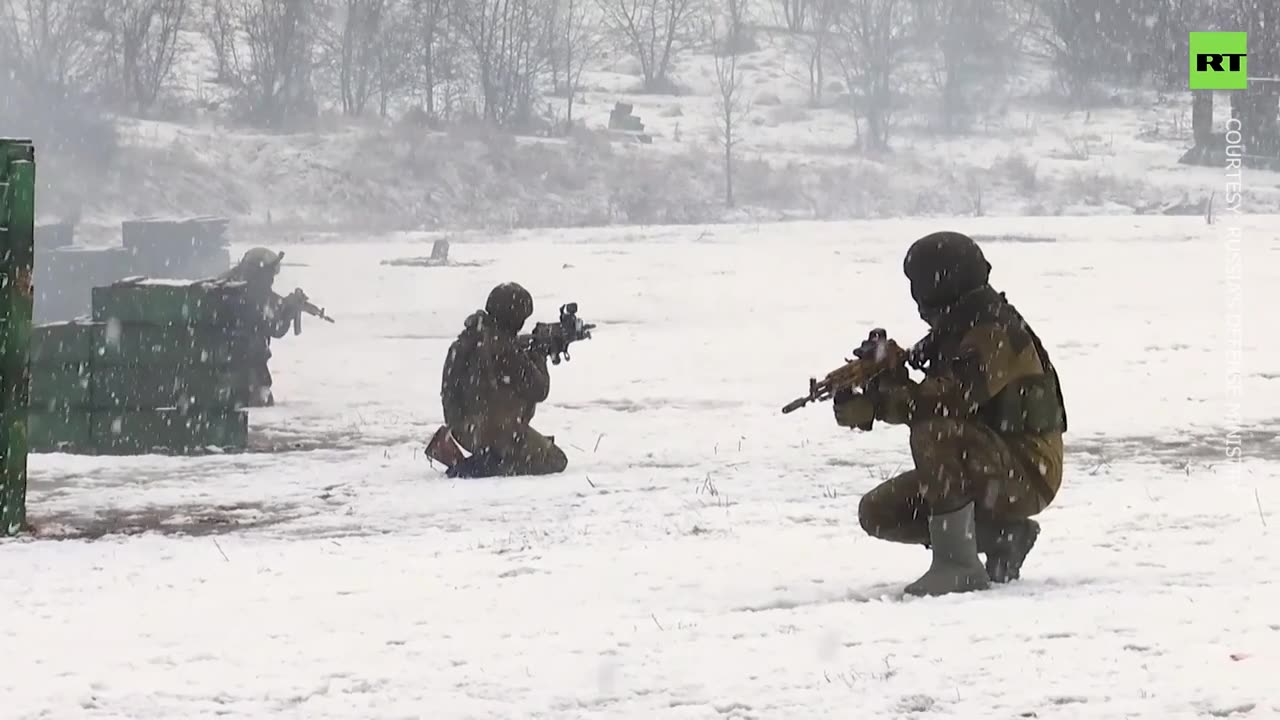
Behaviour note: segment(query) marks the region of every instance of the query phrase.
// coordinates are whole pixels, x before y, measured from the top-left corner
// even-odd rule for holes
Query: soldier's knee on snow
[[[872,495],[870,492],[863,495],[859,502],[858,511],[858,521],[864,532],[874,537],[876,534],[875,530],[876,524],[874,521],[874,505],[871,499]]]
[[[550,473],[559,473],[564,472],[567,468],[568,462],[566,454],[557,446],[552,446],[551,451],[548,453],[547,464]]]
[[[863,495],[858,505],[858,521],[863,530],[870,536],[880,538],[885,533],[885,515],[881,499],[876,491],[872,490]]]

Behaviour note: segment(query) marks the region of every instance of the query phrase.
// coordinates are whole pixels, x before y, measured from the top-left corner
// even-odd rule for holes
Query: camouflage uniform
[[[247,330],[254,338],[252,350],[243,367],[238,369],[238,383],[243,389],[243,403],[249,406],[270,406],[275,403],[271,390],[273,380],[267,364],[271,356],[270,341],[286,335],[298,310],[292,307],[272,289],[283,255],[264,248],[253,248],[246,252],[238,264],[219,279],[246,282],[249,314],[245,319]]]
[[[907,589],[921,595],[985,587],[987,581],[1004,582],[1018,577],[1022,563],[1038,535],[1039,526],[1030,519],[1054,501],[1062,480],[1066,416],[1056,372],[1040,340],[1004,296],[986,284],[990,266],[971,239],[954,233],[936,233],[915,243],[904,265],[922,315],[932,329],[922,348],[927,364],[923,382],[907,380],[905,371],[876,378],[866,395],[841,398],[835,413],[842,425],[868,427],[871,419],[909,426],[911,451],[915,467],[866,493],[859,506],[859,521],[868,534],[886,540],[932,547],[947,521],[973,526],[963,531],[974,536],[974,555],[945,547],[943,561],[966,566],[957,587],[935,575]],[[975,571],[976,551],[987,555],[983,578]],[[935,568],[940,561],[935,547]]]
[[[441,397],[447,428],[459,445],[473,454],[450,467],[451,477],[472,477],[551,474],[565,471],[568,459],[552,438],[541,434],[529,426],[537,405],[549,396],[550,380],[546,357],[519,344],[516,337],[533,310],[531,295],[518,284],[508,283],[494,287],[483,309],[466,318],[463,331],[450,348],[443,368]]]

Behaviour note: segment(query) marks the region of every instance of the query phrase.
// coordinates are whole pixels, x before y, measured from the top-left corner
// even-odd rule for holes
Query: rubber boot
[[[1006,583],[1020,578],[1020,570],[1027,556],[1034,546],[1040,531],[1038,523],[1030,519],[999,522],[984,522],[978,525],[978,551],[986,555],[986,569],[990,580],[995,583]]]
[[[500,458],[490,450],[481,450],[450,467],[446,473],[448,478],[484,478],[497,476],[503,474]]]
[[[942,515],[934,515],[929,518],[930,544],[933,555],[931,567],[925,574],[905,588],[905,593],[916,596],[931,596],[987,589],[990,583],[986,569],[978,555],[975,532],[974,505],[971,503],[956,511]]]
[[[457,444],[447,426],[442,425],[433,435],[426,448],[426,454],[431,458],[444,465],[448,469],[452,468],[467,459],[462,450]]]

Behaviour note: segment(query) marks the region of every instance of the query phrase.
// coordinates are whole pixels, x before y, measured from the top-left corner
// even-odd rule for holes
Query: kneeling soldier
[[[517,283],[505,283],[492,289],[484,309],[466,318],[463,331],[449,349],[443,371],[441,396],[446,425],[439,429],[428,445],[428,455],[449,467],[449,477],[483,477],[505,475],[538,475],[564,472],[568,461],[563,451],[554,444],[554,438],[539,433],[529,425],[538,404],[549,396],[550,382],[546,354],[518,342],[519,333],[533,311],[532,295]],[[463,454],[463,449],[471,452],[470,458]]]

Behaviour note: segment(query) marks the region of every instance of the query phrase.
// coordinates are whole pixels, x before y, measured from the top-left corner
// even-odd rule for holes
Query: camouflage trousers
[[[274,397],[271,389],[273,382],[271,374],[265,361],[253,363],[242,368],[238,374],[237,381],[240,386],[237,393],[239,402],[243,407],[269,407],[274,405]]]
[[[928,521],[930,513],[945,514],[973,502],[978,526],[991,526],[1036,515],[1053,501],[1053,493],[1026,463],[1020,462],[1015,451],[1004,438],[983,423],[937,418],[913,425],[910,430],[910,445],[915,467],[881,484],[864,495],[859,506],[859,522],[868,535],[888,541],[927,545],[930,539]]]
[[[455,436],[458,442],[472,452],[472,457],[465,462],[467,467],[459,469],[459,476],[479,477],[553,474],[563,472],[567,467],[567,456],[554,442],[554,438],[543,435],[532,428],[527,427],[509,439],[492,442],[476,447],[465,442],[474,439]]]

